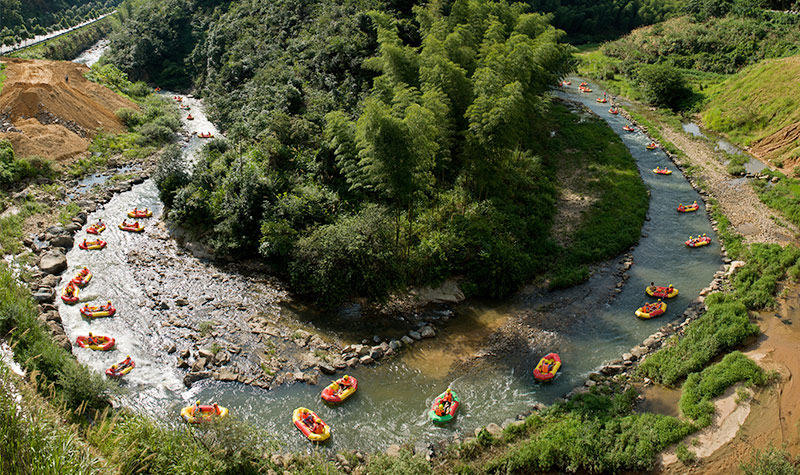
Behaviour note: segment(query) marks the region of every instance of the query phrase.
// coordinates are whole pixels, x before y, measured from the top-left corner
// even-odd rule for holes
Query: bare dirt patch
[[[800,149],[800,122],[786,125],[775,133],[754,142],[748,150],[758,158],[764,161],[770,161],[775,158],[787,155],[796,149]],[[782,163],[781,167],[784,172],[791,173],[797,163],[797,159],[791,159]]]
[[[588,171],[583,166],[559,166],[556,181],[560,186],[558,201],[556,205],[556,213],[553,219],[551,235],[556,243],[564,247],[568,246],[582,222],[584,213],[597,201],[597,197],[586,193],[582,189],[590,178]],[[579,151],[567,149],[564,153],[573,156],[571,162],[579,162],[575,154]]]
[[[136,108],[136,105],[104,87],[88,80],[84,76],[89,70],[85,65],[67,62],[3,58],[7,77],[0,95],[0,114],[4,123],[11,124],[0,129],[0,139],[8,139],[12,144],[17,155],[23,157],[36,155],[62,162],[86,155],[91,138],[100,131],[116,133],[122,132],[126,129],[114,112],[123,107]]]

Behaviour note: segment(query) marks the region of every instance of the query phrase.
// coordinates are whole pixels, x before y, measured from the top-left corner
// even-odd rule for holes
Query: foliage
[[[38,59],[61,60],[66,61],[71,60],[109,34],[112,29],[112,17],[107,17],[99,21],[33,46],[25,48],[9,56],[30,59]]]
[[[186,171],[186,166],[183,160],[183,155],[179,146],[175,145],[170,145],[163,150],[160,157],[153,175],[154,181],[159,191],[159,196],[161,200],[167,207],[171,207],[176,193],[178,189],[188,184],[189,180],[189,175]]]
[[[0,10],[3,14],[0,32],[0,43],[7,45],[12,45],[27,39],[50,32],[68,28],[90,19],[98,17],[105,13],[112,11],[123,0],[41,0],[37,1],[17,0],[0,0]]]
[[[8,189],[11,185],[23,180],[39,176],[43,176],[48,177],[54,174],[52,164],[48,161],[40,157],[22,158],[16,158],[14,152],[12,144],[7,140],[4,139],[0,141],[0,189]]]
[[[793,460],[791,456],[785,448],[777,449],[771,443],[769,447],[763,450],[756,449],[750,460],[741,464],[740,467],[744,475],[795,475],[800,467],[800,461],[796,458]]]
[[[515,446],[502,455],[491,460],[483,467],[488,473],[519,474],[535,471],[560,471],[617,472],[629,470],[646,470],[652,467],[660,451],[694,431],[693,425],[676,418],[648,413],[635,415],[631,409],[636,395],[633,390],[611,396],[592,393],[579,395],[565,403],[556,404],[542,416],[536,415],[528,417],[541,419],[530,424],[532,432],[529,439]]]
[[[705,21],[698,21],[688,16],[674,18],[659,24],[639,29],[625,37],[602,46],[602,51],[607,55],[621,60],[620,71],[633,78],[640,64],[667,63],[682,69],[731,74],[739,71],[743,67],[768,58],[778,58],[797,54],[800,43],[800,19],[795,15],[759,10],[757,14],[744,16],[733,15],[709,18]]]
[[[714,412],[714,406],[712,399],[720,395],[729,387],[735,383],[743,381],[749,384],[764,385],[767,381],[767,375],[756,363],[738,351],[726,355],[720,362],[705,368],[702,372],[689,374],[683,386],[679,406],[683,415],[693,420],[701,427],[710,425]]]
[[[430,465],[425,459],[420,456],[416,456],[409,450],[401,450],[399,456],[394,457],[379,453],[371,456],[367,465],[367,473],[375,475],[428,475],[433,473]]]
[[[170,428],[146,417],[124,414],[103,418],[88,430],[87,439],[100,450],[107,459],[118,467],[120,473],[163,474],[187,473],[220,474],[249,474],[264,473],[269,466],[268,451],[274,447],[263,434],[238,421],[229,418],[215,423],[205,424],[198,430],[188,427]]]
[[[690,451],[685,443],[681,442],[677,446],[675,450],[675,454],[680,461],[686,465],[690,465],[697,460],[696,454]]]
[[[329,306],[338,304],[342,296],[359,295],[384,295],[395,286],[400,276],[400,266],[392,246],[393,235],[391,225],[384,209],[377,206],[365,207],[358,215],[342,217],[334,223],[317,228],[312,234],[298,241],[295,247],[290,270],[293,284],[299,291],[318,295],[318,303]]]
[[[534,11],[552,13],[554,26],[567,32],[569,41],[574,44],[613,39],[637,27],[662,21],[678,11],[682,2],[676,1],[630,1],[615,1],[605,0],[601,1],[581,0],[529,0],[528,2]]]
[[[44,389],[52,386],[56,391],[56,395],[67,403],[67,409],[71,411],[82,405],[87,408],[99,409],[108,406],[107,395],[109,386],[102,378],[84,366],[78,364],[71,353],[56,345],[37,319],[38,312],[29,292],[17,282],[14,274],[3,264],[0,268],[0,334],[9,335],[9,342],[14,347],[15,357],[28,372],[35,372],[39,375],[36,379],[39,388]]]
[[[569,245],[562,251],[550,284],[551,288],[565,287],[584,281],[588,276],[587,263],[597,262],[617,255],[637,242],[640,234],[648,203],[647,191],[640,178],[635,161],[617,135],[612,133],[601,119],[563,113],[559,107],[554,107],[551,116],[552,126],[557,132],[547,144],[545,155],[558,162],[564,176],[581,176],[572,180],[577,190],[597,200],[583,212],[581,224],[576,229]]]
[[[46,475],[80,475],[97,473],[95,469],[98,461],[80,440],[77,434],[49,411],[46,403],[25,388],[25,383],[13,377],[5,364],[0,364],[0,403],[5,410],[0,411],[0,472],[9,475],[41,474]],[[20,394],[26,403],[22,409],[13,394]]]
[[[437,4],[416,8],[416,27],[401,14],[367,2],[320,3],[291,1],[267,3],[243,0],[207,25],[206,36],[192,54],[192,67],[198,67],[211,114],[227,128],[234,144],[210,143],[188,184],[175,190],[171,219],[200,231],[217,253],[233,256],[251,255],[254,251],[289,274],[297,287],[330,306],[353,294],[380,298],[403,281],[427,283],[456,274],[466,275],[482,294],[500,296],[512,291],[547,265],[547,232],[553,212],[555,187],[550,183],[558,153],[552,150],[552,163],[533,152],[544,148],[547,137],[538,123],[550,109],[549,86],[569,70],[569,47],[558,42],[561,35],[541,15],[525,13],[523,6],[482,0],[461,0],[453,11]],[[349,279],[337,279],[333,263],[343,268]]]
[[[800,198],[800,179],[787,177],[780,172],[765,170],[769,177],[775,176],[780,179],[774,184],[767,180],[756,180],[752,181],[752,185],[761,201],[771,208],[776,209],[793,224],[800,227]]]
[[[679,109],[681,105],[686,99],[691,92],[683,76],[675,67],[664,64],[653,64],[640,67],[637,74],[637,82],[639,87],[643,94],[646,101],[652,104],[660,106],[665,106],[675,110]]]

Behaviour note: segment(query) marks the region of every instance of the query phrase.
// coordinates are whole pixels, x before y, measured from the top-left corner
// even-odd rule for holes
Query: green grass
[[[490,460],[483,468],[490,474],[523,474],[542,471],[551,471],[617,472],[629,470],[646,470],[652,467],[659,452],[668,446],[693,432],[695,428],[693,424],[673,417],[653,414],[634,414],[632,409],[636,396],[635,390],[609,395],[595,393],[578,395],[570,401],[554,405],[541,413],[530,416],[526,419],[524,428],[528,439],[516,444],[503,454]],[[524,430],[516,427],[514,431]]]
[[[575,231],[570,244],[562,252],[551,281],[551,288],[565,287],[579,283],[588,278],[588,265],[617,255],[638,242],[648,205],[647,191],[640,177],[635,161],[627,148],[603,120],[596,117],[585,118],[577,114],[560,112],[561,106],[553,108],[551,118],[554,128],[559,131],[551,140],[548,150],[541,152],[550,160],[567,169],[567,176],[576,173],[586,175],[584,179],[575,184],[578,192],[586,196],[596,198],[595,202],[584,211],[581,223]]]
[[[77,362],[72,354],[54,343],[48,332],[37,320],[38,311],[28,289],[19,284],[11,271],[3,262],[0,266],[0,333],[6,335],[15,352],[15,359],[31,374],[30,379],[36,382],[38,388],[53,396],[60,405],[63,401],[67,415],[75,414],[80,415],[85,409],[96,410],[105,408],[108,404],[107,397],[109,386],[103,377]]]
[[[770,136],[788,125],[800,122],[800,100],[795,92],[796,85],[800,79],[800,55],[786,58],[767,60],[746,68],[726,81],[708,90],[710,99],[702,114],[704,126],[712,130],[725,133],[731,140],[740,145],[747,146],[760,139]],[[800,143],[793,141],[767,154],[766,158],[774,162],[800,156]]]
[[[800,180],[788,177],[777,171],[773,171],[765,170],[764,172],[771,177],[775,176],[780,179],[775,183],[770,183],[770,180],[752,180],[751,183],[760,200],[769,207],[778,211],[795,226],[800,227]]]
[[[682,415],[694,421],[701,427],[710,426],[714,412],[713,398],[720,396],[729,387],[738,382],[744,382],[748,385],[765,385],[768,380],[767,374],[753,361],[741,353],[737,351],[728,354],[718,363],[706,368],[701,372],[690,374],[683,386],[679,405]]]
[[[749,461],[740,464],[740,469],[744,475],[796,475],[800,469],[800,457],[793,458],[785,448],[777,449],[770,443],[769,447],[764,450],[756,450]]]
[[[23,225],[26,218],[40,212],[44,211],[44,206],[32,200],[27,200],[21,205],[19,213],[5,217],[0,218],[0,254],[20,254],[24,249],[22,242],[24,236],[23,229]]]
[[[56,412],[36,394],[28,389],[26,383],[12,375],[5,364],[0,363],[0,404],[5,409],[0,412],[0,473],[7,475],[26,475],[30,474],[53,475],[78,475],[100,473],[97,467],[100,460],[91,452],[75,431],[56,416]],[[12,390],[23,397],[23,411],[17,411],[18,401],[8,392]]]

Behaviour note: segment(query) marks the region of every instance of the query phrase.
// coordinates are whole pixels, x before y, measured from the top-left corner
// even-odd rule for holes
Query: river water
[[[536,402],[550,403],[584,381],[590,372],[615,359],[668,322],[677,318],[721,266],[720,250],[700,198],[663,152],[644,149],[649,140],[642,132],[623,132],[624,118],[608,115],[608,106],[594,102],[598,93],[580,94],[574,85],[557,93],[563,97],[583,103],[618,132],[636,160],[642,177],[651,194],[649,214],[640,244],[633,250],[634,262],[628,283],[610,304],[582,310],[585,315],[557,332],[549,332],[533,353],[526,350],[507,358],[478,359],[476,364],[456,364],[458,357],[481,352],[490,333],[517,313],[538,306],[536,297],[522,295],[502,305],[472,301],[456,307],[456,316],[446,324],[440,324],[437,338],[420,342],[397,357],[377,366],[355,368],[349,373],[359,379],[359,391],[339,408],[323,405],[318,393],[330,379],[322,377],[319,385],[295,384],[269,391],[236,383],[202,381],[187,391],[181,384],[182,374],[175,369],[175,355],[168,355],[153,342],[169,312],[145,307],[142,297],[145,291],[134,279],[135,267],[127,257],[151,237],[150,233],[128,234],[115,228],[127,209],[148,207],[155,213],[146,226],[154,226],[164,209],[151,179],[113,198],[104,208],[89,215],[90,222],[102,217],[110,227],[101,237],[109,243],[106,250],[86,252],[76,247],[67,254],[70,269],[62,280],[62,286],[83,265],[90,266],[96,277],[86,289],[87,299],[96,296],[98,303],[111,298],[119,310],[116,317],[87,321],[80,317],[77,306],[58,305],[69,338],[91,331],[116,337],[118,350],[104,353],[75,349],[77,359],[99,372],[130,354],[138,365],[125,379],[122,403],[177,424],[180,407],[196,400],[215,401],[229,408],[232,414],[273,434],[289,451],[312,447],[291,424],[291,411],[300,405],[314,409],[332,428],[332,438],[325,446],[330,449],[382,450],[390,444],[419,440],[435,442],[492,422],[500,423],[528,410]],[[646,300],[643,289],[649,282],[672,283],[681,290],[678,297],[670,300],[667,314],[651,321],[638,320],[632,313]],[[433,426],[425,416],[433,398],[448,386],[457,391],[463,404],[456,419],[446,427]],[[540,355],[557,350],[565,364],[556,379],[548,385],[536,384],[530,371]],[[205,116],[200,100],[185,98],[196,120],[183,122],[188,131],[218,133]],[[704,233],[714,238],[712,245],[690,250],[682,244],[689,236]],[[204,142],[193,134],[183,145],[190,162]],[[593,278],[580,287],[552,295],[591,294],[598,284]],[[702,209],[699,213],[679,214],[674,207],[697,200]],[[654,175],[651,170],[657,166],[669,166],[674,172],[669,176]],[[196,262],[210,273],[215,271],[213,263]],[[231,289],[238,279],[231,275]],[[79,232],[76,243],[85,236]],[[185,260],[198,260],[187,254]],[[307,320],[307,314],[295,318]]]

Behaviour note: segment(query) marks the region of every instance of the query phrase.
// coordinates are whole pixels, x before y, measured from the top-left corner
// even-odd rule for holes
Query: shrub
[[[680,443],[676,448],[675,453],[678,459],[685,465],[689,465],[696,461],[697,459],[696,455],[690,451],[685,443]]]
[[[133,128],[137,126],[142,123],[143,117],[141,113],[132,109],[128,108],[120,108],[114,114],[122,121],[125,126],[129,128]]]
[[[159,197],[164,202],[167,207],[172,207],[177,190],[187,185],[190,180],[189,174],[185,170],[186,165],[184,164],[182,152],[178,145],[173,144],[165,148],[160,157],[153,175],[154,181],[159,191]]]
[[[138,131],[142,136],[137,140],[137,144],[141,146],[150,145],[156,145],[166,143],[170,141],[174,138],[174,132],[169,127],[152,122],[148,122],[140,127]]]
[[[683,386],[682,393],[679,406],[683,415],[694,420],[701,427],[709,425],[714,413],[714,407],[712,399],[720,395],[729,387],[737,382],[744,381],[748,384],[764,385],[768,379],[767,375],[754,361],[737,351],[727,355],[718,363],[706,368],[701,372],[690,374]]]
[[[655,105],[668,107],[674,110],[680,109],[681,104],[692,92],[681,72],[673,66],[662,64],[654,64],[652,65],[644,65],[639,69],[636,80],[638,86],[641,90],[644,96],[645,100]]]
[[[343,217],[333,224],[322,226],[298,241],[292,255],[293,259],[290,268],[292,282],[299,290],[314,295],[319,303],[326,306],[337,305],[342,297],[353,295],[376,296],[385,295],[387,291],[397,285],[402,269],[394,248],[394,229],[384,209],[370,204],[357,214]]]
[[[749,461],[741,464],[740,468],[745,475],[793,475],[797,474],[800,467],[800,459],[792,459],[785,447],[780,450],[771,445],[765,451],[757,449]]]

